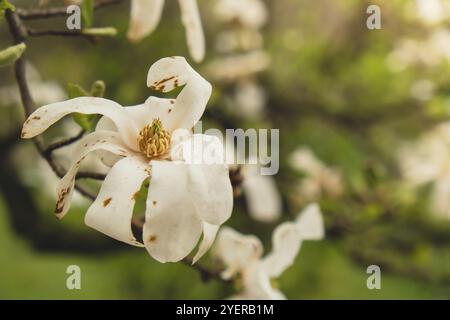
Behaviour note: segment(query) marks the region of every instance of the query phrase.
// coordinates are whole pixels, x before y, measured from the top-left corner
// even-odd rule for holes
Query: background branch
[[[67,7],[58,7],[56,8],[48,8],[26,9],[17,9],[17,13],[20,18],[21,19],[25,20],[46,19],[50,18],[63,16],[67,16]],[[97,0],[95,4],[94,9],[95,10],[111,5],[120,3],[125,0]]]

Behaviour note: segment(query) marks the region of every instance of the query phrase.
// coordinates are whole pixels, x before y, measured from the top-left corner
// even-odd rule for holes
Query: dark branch
[[[24,56],[23,56],[17,60],[14,65],[14,71],[17,84],[18,84],[21,100],[27,117],[35,110],[35,104],[32,98],[26,79],[26,70]],[[25,42],[27,35],[26,30],[19,17],[16,13],[8,9],[5,13],[6,19],[15,44]],[[66,172],[60,165],[55,162],[51,154],[45,154],[45,150],[44,143],[41,137],[35,137],[33,140],[36,147],[39,152],[44,158],[58,177],[63,177]],[[95,196],[82,187],[76,184],[75,187],[77,191],[84,196],[92,200],[95,200]]]
[[[90,172],[84,171],[86,172],[80,171],[79,171],[76,176],[76,179],[87,179],[100,180],[104,180],[106,177],[106,175],[104,174],[94,172]]]
[[[17,13],[20,18],[24,20],[45,19],[54,17],[67,16],[67,7],[58,7],[56,8],[48,8],[42,9],[44,8],[32,9],[17,9]],[[94,9],[96,10],[110,5],[117,4],[124,1],[122,0],[97,0]]]
[[[83,130],[81,130],[77,135],[60,141],[58,141],[47,146],[44,151],[44,154],[49,155],[53,153],[53,151],[57,150],[58,149],[69,145],[79,140],[84,135],[85,131]]]

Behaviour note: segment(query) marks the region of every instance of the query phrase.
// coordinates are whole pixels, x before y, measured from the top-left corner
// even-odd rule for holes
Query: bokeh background
[[[291,299],[450,299],[450,95],[450,1],[442,0],[438,11],[415,0],[370,1],[358,0],[288,0],[266,1],[268,17],[237,49],[220,36],[224,30],[236,30],[238,22],[221,20],[214,8],[218,0],[199,0],[206,38],[207,54],[204,63],[194,64],[189,58],[177,1],[166,1],[161,23],[155,32],[136,45],[126,41],[129,13],[129,1],[96,11],[94,26],[115,26],[119,32],[117,36],[92,43],[82,38],[56,37],[29,38],[26,56],[32,65],[32,91],[40,104],[64,99],[67,83],[75,83],[87,88],[97,79],[106,82],[106,97],[125,105],[141,104],[152,93],[145,85],[146,73],[150,65],[162,56],[183,55],[213,84],[214,91],[204,118],[207,126],[219,128],[280,128],[280,172],[274,179],[282,200],[282,215],[277,222],[263,223],[250,216],[245,194],[235,199],[233,216],[226,224],[244,233],[255,234],[263,240],[266,252],[270,251],[271,231],[282,221],[292,220],[307,203],[317,200],[323,210],[327,232],[326,240],[304,243],[294,265],[279,278],[276,285]],[[53,214],[56,178],[29,141],[21,141],[17,134],[24,119],[11,66],[0,70],[0,298],[79,299],[223,299],[234,292],[234,286],[214,279],[204,283],[196,270],[184,264],[159,264],[144,251],[120,244],[84,226],[83,217],[89,201],[77,196],[71,211],[64,220],[57,222]],[[225,56],[243,54],[250,49],[264,54],[261,70],[245,72],[251,63],[239,64],[240,79],[224,79],[214,71]],[[66,268],[72,264],[80,265],[82,272],[82,290],[68,290]],[[366,8],[377,3],[382,9],[382,30],[368,30]],[[382,290],[368,290],[366,268],[373,264],[380,265],[382,272]],[[46,137],[50,143],[79,130],[69,117]],[[34,28],[65,29],[65,19],[26,22]],[[5,21],[0,19],[0,47],[7,47],[12,42]],[[260,88],[235,97],[242,83],[251,83]],[[21,8],[38,7],[41,1],[11,1]],[[216,268],[216,262],[208,254],[200,262]],[[60,162],[67,164],[67,152],[60,150]],[[61,6],[63,1],[47,1],[47,6]],[[315,163],[308,168],[301,159]],[[95,183],[86,182],[94,189]]]

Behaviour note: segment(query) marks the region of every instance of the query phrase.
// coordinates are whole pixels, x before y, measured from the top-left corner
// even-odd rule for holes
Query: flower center
[[[171,136],[169,132],[163,129],[160,119],[153,119],[152,123],[146,126],[139,132],[139,136],[138,141],[140,151],[144,154],[149,158],[153,158],[162,156],[169,150],[170,144]]]

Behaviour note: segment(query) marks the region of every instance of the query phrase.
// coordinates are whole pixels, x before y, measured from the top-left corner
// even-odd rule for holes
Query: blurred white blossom
[[[211,85],[194,70],[183,57],[172,57],[159,60],[150,67],[147,79],[147,86],[162,92],[168,92],[179,86],[185,86],[176,99],[150,97],[141,105],[124,107],[113,101],[101,98],[81,97],[44,106],[36,110],[25,122],[22,132],[22,138],[31,138],[40,134],[63,117],[71,113],[98,114],[103,115],[95,131],[82,138],[73,153],[71,165],[67,173],[60,181],[58,188],[58,199],[55,211],[57,217],[62,218],[69,210],[76,174],[82,162],[90,153],[100,150],[108,152],[103,155],[104,163],[111,166],[97,197],[86,213],[85,220],[87,225],[113,238],[138,247],[145,247],[151,256],[161,262],[173,262],[184,259],[195,247],[204,234],[193,262],[198,260],[212,245],[220,225],[230,217],[233,204],[233,195],[227,166],[223,161],[223,147],[218,138],[199,134],[192,134],[192,128],[201,118],[212,90]],[[143,183],[150,178],[146,203],[145,221],[142,234],[143,244],[136,239],[131,227],[135,202]],[[197,158],[204,159],[204,154],[188,154],[194,144],[201,144],[214,163],[198,163]]]
[[[282,211],[282,200],[273,175],[261,175],[261,166],[254,161],[249,159],[246,164],[237,165],[237,157],[242,156],[237,154],[238,151],[233,144],[228,142],[224,151],[225,159],[230,168],[237,171],[239,166],[244,179],[242,185],[250,217],[257,221],[265,223],[272,223],[280,218]]]
[[[46,81],[42,79],[39,73],[32,64],[26,64],[26,75],[30,90],[34,100],[38,104],[45,104],[65,99],[68,97],[60,84],[54,81]],[[21,104],[21,100],[19,90],[16,85],[13,85],[0,88],[0,101],[1,105],[6,106],[12,105],[16,106]]]
[[[233,92],[227,94],[227,104],[231,110],[243,117],[253,119],[259,118],[263,115],[266,102],[264,90],[258,83],[256,75],[267,69],[270,63],[269,55],[263,49],[263,36],[260,29],[267,23],[268,12],[263,0],[218,0],[214,8],[215,17],[223,24],[223,29],[216,37],[215,48],[221,55],[210,63],[207,70],[213,79],[224,83],[233,85]]]
[[[230,228],[225,227],[220,230],[214,250],[214,254],[222,261],[226,268],[221,275],[223,279],[230,279],[240,275],[242,291],[230,299],[246,299],[277,300],[286,298],[282,292],[272,286],[271,279],[277,278],[288,268],[293,264],[299,252],[303,240],[318,240],[324,238],[324,229],[322,215],[317,204],[311,204],[302,211],[294,222],[284,222],[274,230],[272,238],[272,251],[263,258],[263,245],[257,237],[250,235],[243,235]]]
[[[450,219],[450,121],[437,126],[433,129],[422,136],[417,142],[407,145],[400,149],[399,156],[399,162],[402,173],[407,182],[414,187],[430,183],[433,185],[431,200],[433,211],[439,216]]]
[[[447,0],[416,0],[416,12],[418,17],[424,22],[431,25],[438,24],[450,18],[450,2]]]
[[[342,175],[340,170],[332,167],[328,167],[316,157],[314,153],[307,147],[302,146],[296,149],[290,156],[289,162],[291,167],[296,170],[301,172],[306,176],[297,184],[296,193],[302,198],[309,200],[316,200],[324,195],[329,195],[335,197],[341,196],[343,189]]]
[[[406,38],[400,41],[398,45],[387,57],[387,63],[389,68],[394,71],[401,71],[412,65],[420,64],[429,67],[434,67],[444,62],[450,63],[450,29],[440,28],[435,30],[424,40],[419,40],[410,38]]]

